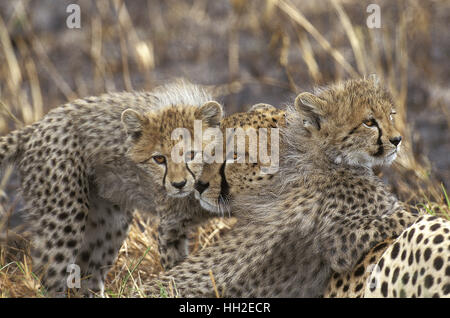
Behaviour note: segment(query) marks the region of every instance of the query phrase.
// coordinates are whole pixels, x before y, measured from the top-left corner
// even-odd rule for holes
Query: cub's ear
[[[254,105],[247,111],[250,112],[260,110],[264,111],[265,110],[275,110],[277,109],[273,106],[269,104],[263,103],[259,103]]]
[[[140,113],[132,109],[127,109],[121,113],[121,121],[123,124],[125,128],[128,135],[129,135],[135,140],[139,139],[142,134],[143,126],[148,121],[146,117]]]
[[[326,102],[322,99],[318,97],[313,94],[305,92],[298,95],[295,100],[295,107],[300,114],[303,118],[304,127],[308,129],[311,128],[318,130],[321,128],[320,124],[323,114],[321,110],[323,105],[325,105]]]
[[[206,122],[208,126],[213,127],[218,126],[223,116],[223,112],[222,107],[218,102],[214,101],[208,101],[196,110],[195,115],[196,119],[204,120]]]

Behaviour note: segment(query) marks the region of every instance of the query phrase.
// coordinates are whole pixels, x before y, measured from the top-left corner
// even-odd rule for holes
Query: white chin
[[[394,152],[382,158],[378,158],[373,161],[372,166],[387,167],[391,165],[396,158],[398,153]]]
[[[353,154],[352,156],[348,156],[344,159],[340,156],[335,159],[335,163],[339,164],[343,161],[352,166],[360,166],[364,167],[371,168],[375,166],[387,166],[391,165],[396,158],[397,154],[396,150],[390,154],[384,157],[374,157],[364,153]]]
[[[190,192],[177,192],[175,193],[169,194],[169,196],[177,198],[180,198],[188,196]]]
[[[197,198],[199,201],[202,208],[210,212],[217,213],[219,213],[219,207],[211,204],[200,198]]]
[[[375,158],[364,153],[359,153],[355,154],[350,155],[352,156],[347,156],[343,158],[342,157],[338,157],[335,161],[335,163],[339,164],[343,162],[351,166],[372,168],[372,166],[377,165],[379,160]],[[382,162],[382,160],[379,161]]]
[[[395,160],[397,156],[397,152],[395,152],[391,154],[387,156],[386,155],[385,161],[385,165],[391,165],[394,160]]]

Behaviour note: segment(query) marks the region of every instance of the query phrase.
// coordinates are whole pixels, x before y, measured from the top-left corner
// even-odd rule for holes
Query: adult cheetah
[[[396,239],[389,239],[377,245],[357,264],[352,272],[341,274],[334,274],[325,293],[324,297],[450,297],[450,221],[438,216],[422,215],[412,226],[408,228]]]

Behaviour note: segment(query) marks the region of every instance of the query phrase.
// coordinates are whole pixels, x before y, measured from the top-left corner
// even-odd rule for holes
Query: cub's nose
[[[402,139],[402,136],[396,136],[398,137],[394,137],[390,139],[389,139],[392,144],[396,146],[398,146],[400,143]]]
[[[183,181],[179,182],[173,182],[171,183],[173,187],[174,187],[178,189],[182,189],[186,184],[187,182],[185,178]]]
[[[201,195],[209,186],[209,182],[205,183],[199,180],[199,182],[198,180],[194,186],[194,187]]]

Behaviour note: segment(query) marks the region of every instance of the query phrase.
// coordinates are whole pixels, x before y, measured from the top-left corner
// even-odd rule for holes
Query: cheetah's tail
[[[0,166],[8,162],[14,162],[18,156],[20,152],[23,134],[25,132],[22,130],[16,130],[9,133],[8,135],[0,137]]]

